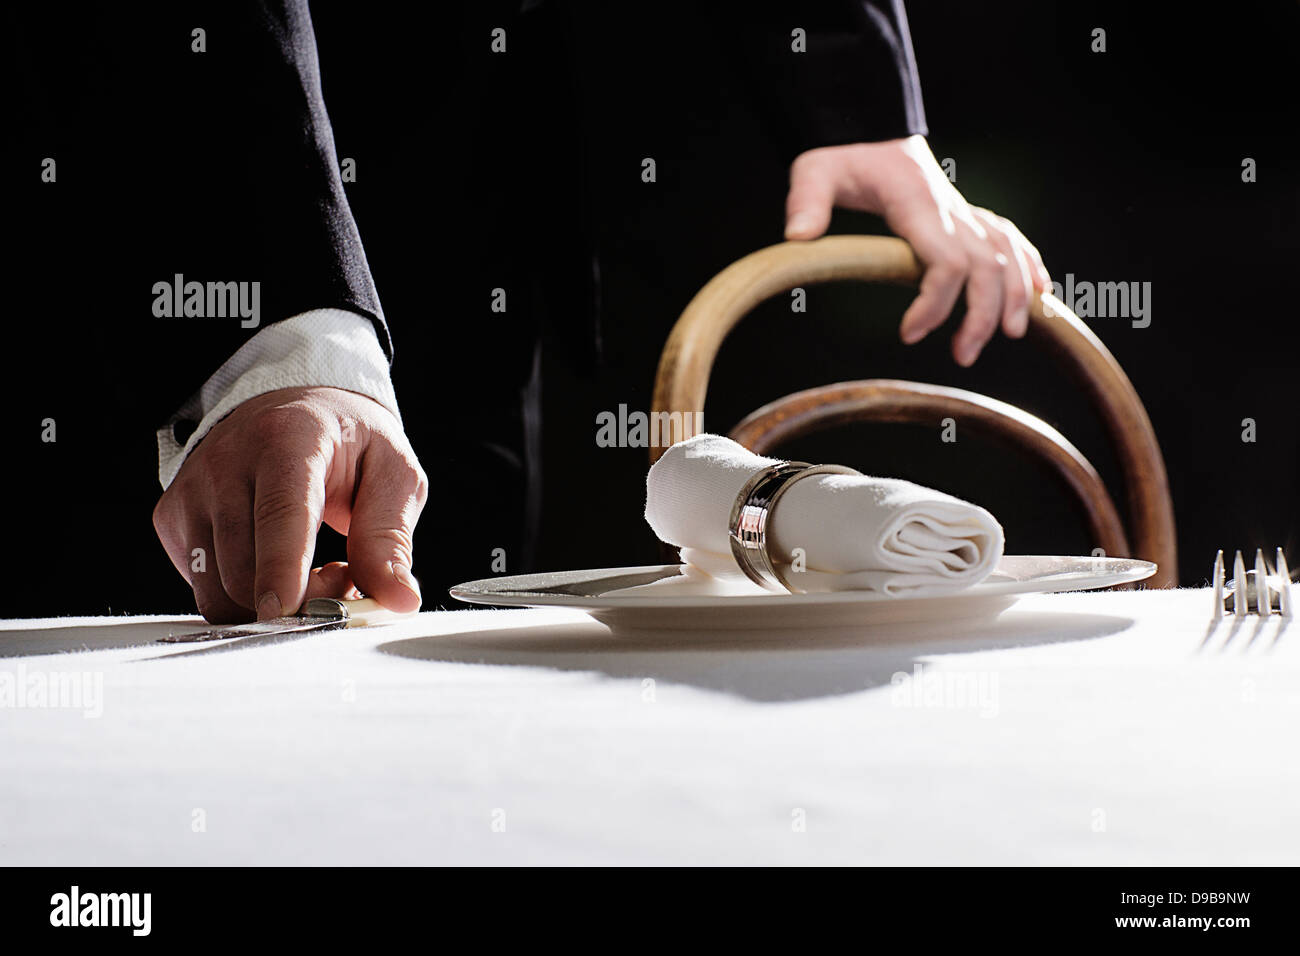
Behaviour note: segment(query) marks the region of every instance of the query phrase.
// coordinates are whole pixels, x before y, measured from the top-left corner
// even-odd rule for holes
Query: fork
[[[1277,592],[1277,612],[1283,617],[1291,617],[1293,613],[1290,575],[1283,550],[1279,547],[1276,552],[1275,567],[1270,574],[1261,549],[1257,549],[1253,569],[1247,572],[1241,550],[1236,551],[1233,566],[1233,579],[1225,585],[1224,550],[1217,551],[1213,573],[1214,595],[1214,619],[1222,619],[1230,604],[1234,617],[1241,618],[1250,613],[1251,593],[1254,595],[1255,614],[1268,617],[1273,611],[1273,593]]]

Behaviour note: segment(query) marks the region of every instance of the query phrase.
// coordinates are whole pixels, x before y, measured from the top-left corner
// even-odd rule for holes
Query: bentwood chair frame
[[[1080,386],[1103,421],[1117,457],[1126,491],[1130,535],[1096,470],[1085,456],[1048,423],[1017,407],[970,391],[896,380],[867,380],[835,384],[794,393],[756,410],[732,430],[731,437],[759,454],[804,434],[857,420],[934,424],[949,416],[973,433],[1018,446],[1046,463],[1082,505],[1094,541],[1107,555],[1156,561],[1160,569],[1147,585],[1172,588],[1177,582],[1174,515],[1163,458],[1147,412],[1127,376],[1101,341],[1064,303],[1047,293],[1030,302],[1030,337],[1048,350]],[[832,236],[809,242],[787,242],[759,250],[729,265],[698,292],[675,324],[662,352],[653,397],[653,413],[697,413],[684,421],[701,420],[713,362],[725,337],[757,304],[780,293],[812,283],[849,280],[916,285],[924,271],[911,246],[899,238],[872,236]],[[652,463],[666,450],[660,446],[650,448]]]

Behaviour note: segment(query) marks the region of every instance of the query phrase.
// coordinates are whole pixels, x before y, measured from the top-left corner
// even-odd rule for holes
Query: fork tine
[[[1276,571],[1279,578],[1279,611],[1282,616],[1289,617],[1293,614],[1291,599],[1290,576],[1283,550],[1279,547],[1276,554]]]
[[[1267,568],[1263,557],[1262,548],[1257,548],[1255,559],[1256,612],[1261,616],[1267,616],[1271,614],[1272,606]]]
[[[1235,552],[1233,575],[1234,615],[1239,618],[1245,617],[1247,613],[1247,596],[1246,592],[1247,586],[1243,556],[1241,550]]]
[[[1223,550],[1219,549],[1216,556],[1213,573],[1214,595],[1214,606],[1213,619],[1218,620],[1222,619],[1224,608],[1224,585],[1225,573],[1223,555]]]

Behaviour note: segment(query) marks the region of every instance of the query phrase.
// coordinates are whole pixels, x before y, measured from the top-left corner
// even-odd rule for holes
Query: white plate
[[[901,598],[868,591],[798,594],[719,595],[656,593],[651,589],[628,593],[610,593],[679,574],[679,565],[667,565],[570,571],[491,578],[464,583],[451,589],[452,596],[465,602],[498,606],[570,607],[584,610],[611,627],[645,629],[775,629],[860,626],[908,621],[994,617],[1023,594],[1098,589],[1146,579],[1158,569],[1154,563],[1132,559],[1072,556],[1008,555],[988,578],[975,586],[947,594]]]

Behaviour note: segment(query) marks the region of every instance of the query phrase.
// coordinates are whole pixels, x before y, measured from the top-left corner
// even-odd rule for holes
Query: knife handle
[[[313,598],[305,602],[299,613],[302,617],[322,619],[337,622],[342,618],[346,619],[345,627],[355,627],[387,623],[413,616],[417,612],[399,613],[386,608],[374,599],[366,598],[351,600],[332,598]]]
[[[413,616],[416,612],[399,613],[388,609],[372,598],[364,598],[355,600],[342,600],[338,603],[343,605],[348,615],[346,627],[352,627],[364,626],[388,623]]]

